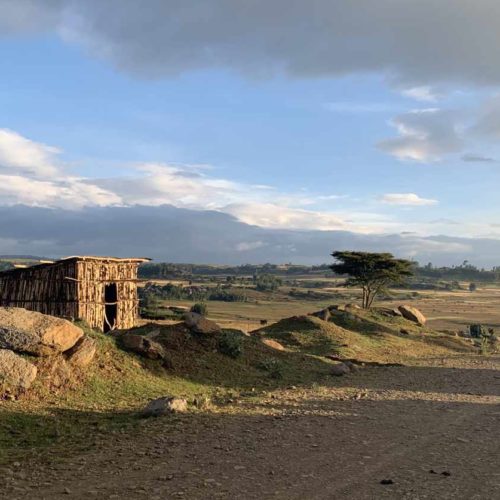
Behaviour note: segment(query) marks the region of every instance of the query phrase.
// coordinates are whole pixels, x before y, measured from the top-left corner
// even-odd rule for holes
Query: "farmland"
[[[323,277],[296,276],[293,280],[293,286],[287,281],[287,276],[281,276],[284,285],[274,292],[256,292],[250,284],[231,286],[231,290],[247,294],[248,302],[207,301],[210,317],[228,327],[240,329],[246,333],[259,327],[262,320],[273,322],[290,316],[308,314],[333,304],[359,303],[361,294],[359,290],[341,287],[342,280]],[[500,327],[500,288],[494,283],[479,285],[476,291],[470,292],[467,287],[469,283],[461,282],[459,290],[425,290],[413,291],[406,289],[393,289],[390,294],[377,301],[375,305],[383,307],[393,307],[404,302],[420,309],[426,316],[430,327],[439,330],[461,331],[466,329],[468,325],[478,323],[494,328]],[[189,286],[213,288],[217,285],[206,278],[199,280],[155,280],[155,283],[162,285],[169,283],[187,287]],[[173,306],[190,307],[195,303],[191,300],[178,300],[170,299],[162,301],[161,306]],[[322,298],[315,298],[318,293]]]

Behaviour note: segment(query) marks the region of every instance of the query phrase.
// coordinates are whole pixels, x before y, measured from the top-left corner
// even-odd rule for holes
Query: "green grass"
[[[276,351],[262,344],[257,338],[242,337],[242,354],[235,359],[217,352],[196,340],[168,349],[171,367],[165,370],[159,361],[147,360],[118,348],[114,338],[87,330],[87,334],[98,341],[98,352],[91,366],[82,372],[76,371],[65,386],[56,391],[48,385],[42,371],[30,394],[18,401],[0,402],[0,462],[24,459],[34,454],[43,453],[64,457],[95,446],[103,437],[122,432],[130,432],[143,421],[137,412],[151,399],[168,395],[185,397],[191,402],[196,398],[209,398],[218,404],[242,394],[257,394],[283,386],[329,382],[329,362],[306,354]]]
[[[407,362],[413,358],[438,355],[448,355],[459,352],[470,352],[470,347],[461,339],[451,337],[416,325],[401,318],[388,318],[376,312],[357,310],[350,313],[337,313],[327,322],[315,317],[305,316],[285,319],[261,330],[259,334],[276,340],[292,351],[307,353],[317,356],[333,354],[346,358],[355,358],[366,361],[389,362]],[[402,327],[407,331],[407,335],[399,334]]]
[[[462,341],[412,324],[400,318],[386,318],[375,312],[356,311],[350,314],[340,314],[328,323],[310,315],[285,319],[260,330],[258,335],[241,337],[241,354],[235,358],[219,353],[215,343],[208,338],[181,335],[175,326],[162,325],[144,326],[135,331],[145,334],[152,329],[158,330],[168,354],[168,369],[159,361],[146,359],[119,349],[114,338],[86,329],[86,334],[97,340],[98,352],[90,367],[82,371],[75,370],[66,384],[58,389],[51,387],[49,373],[52,366],[42,359],[38,360],[40,374],[30,393],[18,401],[0,401],[0,462],[19,460],[40,453],[64,457],[98,445],[100,441],[116,433],[130,432],[143,421],[137,413],[150,399],[168,395],[185,397],[189,400],[208,398],[219,405],[238,396],[253,394],[258,396],[262,392],[290,386],[330,385],[336,383],[329,375],[331,363],[325,356],[332,354],[369,361],[406,362],[412,358],[451,354],[469,349]],[[286,347],[287,351],[278,351],[263,344],[259,335],[275,339]],[[398,333],[402,327],[409,331],[409,336]]]

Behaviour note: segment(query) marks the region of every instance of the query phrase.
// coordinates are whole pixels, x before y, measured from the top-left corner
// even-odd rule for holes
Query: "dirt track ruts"
[[[338,381],[337,387],[283,390],[259,402],[241,401],[234,410],[228,409],[205,415],[187,415],[173,421],[169,418],[148,420],[132,435],[112,435],[101,440],[99,446],[85,454],[51,462],[45,459],[13,467],[0,492],[0,498],[136,498],[161,499],[165,498],[334,499],[347,497],[355,499],[491,499],[500,497],[500,381],[499,358],[470,358],[437,360],[424,366],[367,369]],[[392,480],[394,484],[380,485],[384,479]]]

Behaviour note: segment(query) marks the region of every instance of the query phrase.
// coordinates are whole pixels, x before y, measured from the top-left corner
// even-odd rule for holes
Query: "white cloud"
[[[13,205],[21,203],[32,206],[45,206],[71,208],[79,208],[92,205],[103,206],[122,203],[120,197],[114,193],[106,190],[82,178],[75,177],[66,173],[64,164],[59,159],[60,149],[33,141],[24,137],[18,133],[7,129],[0,129],[0,203],[4,205]]]
[[[425,206],[434,205],[438,203],[438,201],[434,199],[429,199],[423,198],[414,193],[390,193],[382,196],[381,199],[383,203],[394,205],[413,206]]]
[[[119,195],[126,204],[137,204],[154,206],[164,204],[171,204],[179,207],[215,209],[225,204],[231,203],[245,193],[244,187],[236,183],[227,180],[210,177],[196,169],[196,166],[186,166],[151,163],[137,165],[136,174],[128,177],[124,177],[94,180],[92,182]]]
[[[0,156],[2,160],[0,174],[0,204],[7,205],[24,204],[29,206],[77,209],[94,206],[129,206],[133,205],[156,206],[168,204],[182,208],[222,211],[233,215],[246,222],[264,227],[297,229],[302,228],[329,229],[345,227],[343,221],[332,213],[303,210],[297,207],[313,203],[317,199],[291,193],[278,192],[266,185],[247,185],[208,175],[211,169],[204,165],[175,165],[148,163],[136,165],[134,175],[103,179],[94,179],[75,177],[67,173],[64,164],[57,161],[60,150],[30,140],[15,132],[4,130],[0,132]]]
[[[115,194],[81,179],[68,177],[64,179],[43,180],[14,175],[0,175],[0,202],[4,205],[10,205],[23,204],[31,206],[50,207],[57,207],[75,209],[87,206],[105,206],[121,204],[121,198]]]
[[[348,227],[342,219],[334,214],[312,211],[282,206],[271,203],[241,203],[229,205],[223,208],[224,212],[231,214],[247,224],[270,228],[308,229],[329,230],[345,229]]]
[[[0,129],[0,170],[10,170],[23,172],[35,176],[40,176],[44,177],[57,175],[59,172],[59,168],[57,164],[57,156],[60,152],[57,148],[51,147],[44,144],[32,141],[9,129]]]
[[[429,86],[418,86],[402,90],[402,94],[405,96],[414,99],[418,101],[429,102],[436,102],[438,99],[438,94]]]
[[[458,152],[463,148],[463,140],[459,133],[454,112],[446,110],[431,109],[415,110],[398,116],[392,120],[392,124],[398,131],[399,137],[384,140],[378,143],[379,149],[392,155],[401,160],[411,160],[419,162],[431,162],[441,160],[445,155]]]

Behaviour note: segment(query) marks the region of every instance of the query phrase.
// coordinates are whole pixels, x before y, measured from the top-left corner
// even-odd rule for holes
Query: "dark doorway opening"
[[[105,314],[103,331],[108,332],[114,330],[116,326],[118,302],[117,286],[116,283],[105,284],[104,292]]]

